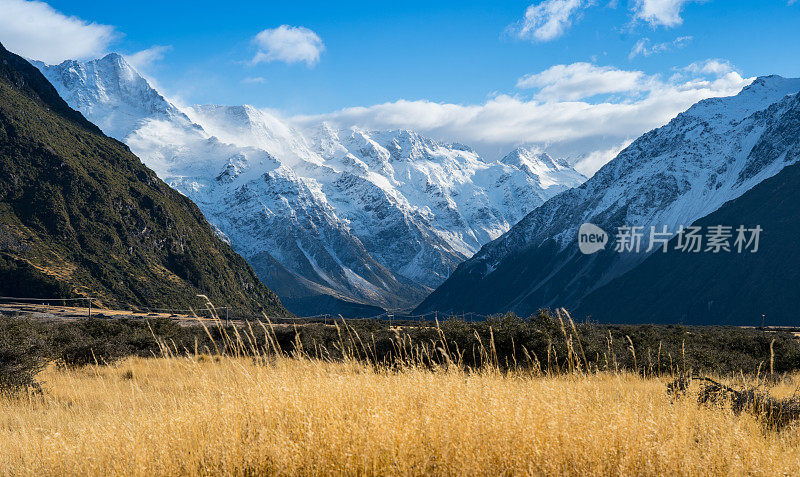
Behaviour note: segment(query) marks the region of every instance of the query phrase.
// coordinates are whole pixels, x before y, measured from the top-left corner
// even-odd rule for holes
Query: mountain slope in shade
[[[193,203],[160,180],[133,155],[125,145],[104,135],[98,128],[68,106],[41,73],[22,58],[0,47],[0,294],[16,296],[92,296],[109,306],[131,305],[147,307],[180,308],[203,305],[197,294],[205,294],[215,303],[248,313],[288,314],[276,296],[260,282],[246,262],[221,241]]]
[[[577,307],[587,294],[638,265],[647,254],[617,254],[613,243],[603,252],[587,256],[580,253],[577,246],[577,229],[585,222],[596,224],[612,234],[621,226],[667,227],[672,233],[711,212],[797,160],[791,152],[797,146],[798,136],[776,134],[797,114],[800,80],[772,76],[759,78],[736,96],[701,101],[662,127],[649,132],[639,138],[583,185],[558,195],[530,213],[502,237],[486,245],[471,259],[462,264],[453,275],[417,308],[417,313],[430,311],[495,313],[510,310],[525,314],[547,306]]]
[[[436,142],[410,131],[335,130],[324,124],[303,133],[268,111],[246,106],[202,105],[180,111],[155,92],[142,93],[140,77],[127,75],[133,68],[118,65],[121,58],[112,56],[77,66],[73,61],[41,68],[66,98],[75,98],[75,106],[90,117],[98,111],[115,119],[107,126],[167,182],[196,202],[208,219],[228,238],[232,247],[246,258],[266,284],[277,291],[290,310],[306,315],[327,312],[342,312],[412,307],[485,243],[501,235],[528,212],[557,193],[586,180],[567,164],[520,148],[500,161],[487,161],[466,146]]]
[[[735,230],[742,225],[748,228],[762,227],[758,250],[754,253],[712,253],[688,253],[675,250],[677,238],[673,239],[667,253],[654,253],[634,269],[588,295],[578,310],[578,316],[590,315],[592,319],[606,322],[712,324],[759,326],[763,315],[768,325],[799,326],[798,301],[800,297],[800,177],[800,164],[793,164],[695,223],[705,230],[710,226],[729,225]],[[772,132],[774,142],[793,138],[794,145],[787,151],[790,161],[800,159],[800,144],[794,141],[800,137],[800,113]]]

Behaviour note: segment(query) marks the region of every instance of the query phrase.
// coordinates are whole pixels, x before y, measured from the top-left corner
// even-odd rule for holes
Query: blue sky
[[[799,76],[800,4],[787,0],[744,1],[630,0],[598,0],[386,2],[179,2],[151,1],[125,2],[0,0],[0,10],[14,11],[16,15],[0,15],[0,41],[24,55],[49,62],[65,58],[90,59],[112,50],[125,54],[166,95],[182,103],[248,104],[277,110],[301,123],[321,119],[379,127],[411,127],[499,152],[515,144],[540,144],[568,156],[583,157],[603,151],[610,154],[642,131],[660,124],[701,97],[735,93],[750,77],[767,74]],[[562,128],[554,132],[536,125],[578,101],[584,109],[600,105],[643,106],[625,124],[643,123],[640,128],[593,130],[583,135]],[[656,94],[671,98],[670,105],[646,105]],[[507,131],[516,116],[525,123],[512,133]],[[29,18],[28,29],[16,21],[21,15]],[[464,115],[474,115],[474,123],[464,124]],[[594,119],[615,122],[614,115]],[[501,107],[489,110],[500,98]],[[263,31],[273,42],[257,35]]]
[[[684,24],[670,28],[632,21],[631,12],[621,0],[614,9],[602,4],[585,9],[562,36],[547,42],[522,40],[503,33],[507,27],[523,18],[530,1],[350,2],[190,2],[138,1],[134,9],[129,2],[49,1],[56,10],[90,21],[113,26],[123,36],[108,47],[129,54],[158,44],[172,47],[152,72],[160,83],[194,103],[209,102],[275,107],[291,113],[321,113],[349,106],[366,105],[400,99],[427,99],[459,103],[479,102],[495,91],[510,91],[519,77],[554,65],[583,61],[658,74],[706,58],[725,58],[746,75],[777,74],[800,77],[800,62],[789,51],[800,44],[800,5],[788,6],[786,0],[748,1],[719,0],[686,4],[681,15]],[[251,41],[259,31],[284,25],[303,26],[319,35],[325,46],[318,63],[310,69],[304,63],[286,64],[278,61],[249,65],[256,49]],[[683,48],[629,60],[631,49],[644,37],[659,44],[687,36],[692,37]],[[247,78],[264,78],[264,83],[241,83]]]

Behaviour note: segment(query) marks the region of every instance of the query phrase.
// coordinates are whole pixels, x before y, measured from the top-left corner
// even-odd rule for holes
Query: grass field
[[[99,365],[73,369],[50,366],[40,375],[43,393],[0,398],[0,470],[7,475],[139,475],[386,474],[679,475],[797,475],[800,471],[800,429],[769,430],[749,413],[734,414],[727,406],[702,406],[691,396],[674,400],[665,392],[667,379],[646,378],[624,373],[569,374],[557,376],[535,375],[527,371],[501,373],[488,367],[479,371],[408,368],[389,370],[354,361],[334,362],[296,358],[198,357],[129,358],[111,366]],[[796,387],[791,377],[773,390],[775,394],[790,395]]]
[[[452,323],[416,329],[383,329],[372,323],[298,327],[293,330],[265,324],[184,328],[158,320],[141,323],[92,321],[42,325],[27,319],[0,320],[0,475],[389,475],[800,475],[800,374],[776,369],[796,369],[795,337],[772,332],[670,328],[624,328],[624,340],[612,339],[614,330],[576,324],[561,312],[525,321],[512,317],[475,325]],[[708,382],[696,380],[677,394],[675,377],[694,373],[687,363],[725,363],[725,356],[709,357],[726,353],[731,363],[760,363],[744,373],[723,373],[730,387],[710,394]],[[699,353],[685,346],[688,337],[694,345],[710,344]],[[752,351],[736,354],[735,344]],[[648,339],[659,347],[636,345]]]

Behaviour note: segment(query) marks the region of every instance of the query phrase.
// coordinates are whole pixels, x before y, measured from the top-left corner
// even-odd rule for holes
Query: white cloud
[[[125,56],[126,61],[139,71],[146,71],[152,67],[154,63],[162,60],[167,52],[173,48],[168,45],[154,45],[153,47]]]
[[[530,5],[526,10],[524,18],[516,24],[509,27],[507,32],[518,38],[539,41],[549,41],[559,37],[571,26],[574,17],[587,3],[583,0],[544,0],[539,3]]]
[[[686,46],[689,42],[693,40],[693,36],[681,36],[670,42],[657,43],[653,44],[649,38],[640,39],[634,46],[629,54],[629,60],[641,55],[646,57],[675,49],[680,49]]]
[[[258,51],[252,60],[253,64],[264,62],[281,61],[287,63],[305,62],[310,67],[319,62],[320,56],[325,47],[320,37],[313,31],[304,27],[295,27],[287,25],[282,25],[277,28],[264,30],[257,34],[253,41],[258,46]]]
[[[261,84],[266,83],[266,79],[263,77],[244,77],[246,78],[242,79],[242,83],[249,84]]]
[[[681,16],[681,13],[685,5],[694,1],[704,1],[702,0],[635,0],[633,8],[634,15],[636,19],[644,20],[654,26],[674,27],[682,24],[683,20]]]
[[[517,81],[517,88],[539,88],[535,98],[542,101],[561,100],[572,101],[595,96],[599,94],[637,92],[647,88],[648,79],[645,74],[639,71],[627,71],[605,66],[598,66],[588,63],[579,62],[568,65],[555,65],[539,73],[526,75]]]
[[[588,177],[592,175],[604,165],[614,158],[624,149],[632,143],[634,139],[624,139],[623,141],[606,149],[601,149],[592,151],[578,158],[574,166],[577,171]]]
[[[69,59],[95,58],[106,52],[110,43],[118,37],[114,27],[85,21],[77,17],[64,15],[43,2],[19,0],[0,0],[0,40],[8,50],[26,57],[53,64]]]
[[[709,59],[707,60],[693,63],[681,69],[682,70],[696,75],[703,74],[725,75],[735,70],[732,64],[726,60],[720,59]]]
[[[542,79],[534,86],[540,88],[533,100],[501,93],[481,104],[458,104],[403,100],[366,107],[351,107],[328,114],[311,116],[298,116],[292,119],[300,127],[312,125],[324,120],[341,127],[357,126],[369,129],[410,128],[442,140],[460,142],[471,145],[491,158],[520,144],[542,146],[555,155],[577,161],[584,173],[591,175],[630,140],[653,128],[661,126],[696,102],[709,97],[734,95],[753,79],[743,79],[735,70],[717,75],[712,71],[722,71],[712,66],[696,68],[697,74],[687,69],[665,80],[657,75],[580,64],[562,66],[565,71],[586,71],[604,80],[603,87],[592,88],[579,81],[569,85],[550,73],[531,75]],[[593,102],[586,100],[541,101],[535,98],[548,88],[555,96],[580,97],[599,91],[610,92],[611,86],[605,80],[613,73],[626,83],[619,98]]]

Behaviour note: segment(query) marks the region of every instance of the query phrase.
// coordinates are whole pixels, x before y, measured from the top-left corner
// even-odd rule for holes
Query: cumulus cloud
[[[264,30],[257,34],[253,40],[258,49],[251,63],[279,61],[291,64],[292,63],[304,62],[310,67],[319,62],[320,56],[325,47],[321,39],[316,33],[309,29],[301,26],[297,27],[282,25],[277,28]]]
[[[684,47],[693,40],[693,36],[681,36],[670,42],[656,43],[651,43],[649,38],[640,39],[634,46],[629,54],[629,59],[633,59],[637,56],[643,56],[647,57],[652,55],[661,53],[675,49],[680,49]]]
[[[480,104],[456,104],[417,100],[403,100],[366,107],[350,107],[328,114],[309,116],[298,116],[292,119],[300,127],[311,126],[325,120],[339,127],[356,126],[369,129],[410,128],[442,140],[456,141],[471,145],[491,158],[518,145],[532,145],[541,146],[556,156],[565,157],[580,164],[581,172],[591,175],[632,139],[653,128],[663,125],[676,115],[698,101],[709,97],[734,95],[753,80],[742,78],[735,70],[724,73],[714,63],[705,62],[686,68],[667,79],[637,71],[626,71],[584,64],[558,66],[560,70],[573,72],[567,81],[553,73],[553,68],[522,78],[520,82],[536,90],[528,100],[518,95],[500,94]],[[603,87],[589,87],[578,74],[581,70],[591,77],[602,79]],[[595,102],[584,99],[596,94],[614,92],[621,92],[614,99],[606,98]],[[616,88],[606,80],[610,77],[619,78],[625,86]],[[556,98],[542,101],[539,97]]]
[[[166,53],[172,49],[172,47],[168,45],[154,45],[153,47],[125,56],[126,61],[139,71],[146,71],[152,67],[154,63],[163,60]]]
[[[607,66],[599,66],[589,63],[580,62],[567,65],[555,65],[539,73],[524,76],[517,81],[517,87],[525,89],[532,88],[537,88],[538,92],[534,97],[539,100],[547,101],[560,100],[572,101],[592,97],[600,94],[637,92],[647,88],[647,78],[645,74],[639,71],[627,71]]]
[[[521,21],[507,28],[508,33],[518,38],[546,42],[562,36],[571,25],[575,17],[588,3],[584,0],[544,0],[537,4],[530,5],[526,10],[524,17]]]
[[[106,52],[110,43],[118,37],[114,27],[86,21],[74,16],[68,16],[54,9],[44,2],[19,0],[0,0],[0,40],[8,50],[29,58],[53,64],[69,59],[81,59],[97,57]]]
[[[682,11],[685,5],[694,1],[704,1],[702,0],[635,0],[633,7],[634,17],[647,22],[654,26],[674,27],[682,24],[683,20],[681,16]]]

